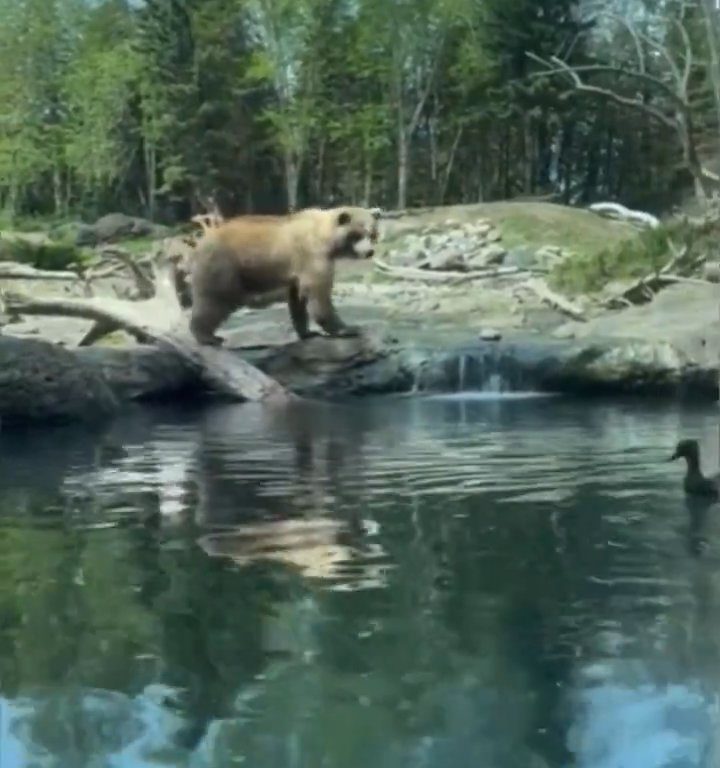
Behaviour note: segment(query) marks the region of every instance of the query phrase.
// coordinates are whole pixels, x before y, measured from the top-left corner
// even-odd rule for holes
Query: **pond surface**
[[[707,471],[718,466],[718,408],[686,409],[638,402],[607,404],[548,398],[477,400],[456,399],[387,399],[342,406],[311,406],[282,415],[247,406],[221,406],[201,411],[137,410],[101,436],[66,430],[22,436],[0,433],[0,767],[5,768],[134,768],[156,766],[283,768],[666,768],[710,768],[720,761],[720,507],[688,506],[681,492],[682,467],[666,462],[679,436],[700,439]]]

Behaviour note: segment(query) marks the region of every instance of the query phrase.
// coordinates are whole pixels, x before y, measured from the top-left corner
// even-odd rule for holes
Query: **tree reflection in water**
[[[720,607],[717,594],[718,508],[685,509],[679,481],[661,460],[680,433],[699,437],[710,462],[717,435],[706,413],[637,405],[548,402],[474,403],[397,400],[351,406],[316,406],[280,416],[249,407],[222,407],[194,415],[137,411],[102,435],[63,430],[27,437],[1,433],[0,620],[0,766],[18,766],[283,766],[516,766],[710,766],[717,759]]]

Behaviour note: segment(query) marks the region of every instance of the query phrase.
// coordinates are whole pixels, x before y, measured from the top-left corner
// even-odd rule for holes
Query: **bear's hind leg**
[[[192,307],[190,325],[191,332],[200,345],[219,346],[223,343],[223,339],[215,334],[216,329],[229,317],[233,310],[228,304],[216,299],[212,300],[197,297]]]

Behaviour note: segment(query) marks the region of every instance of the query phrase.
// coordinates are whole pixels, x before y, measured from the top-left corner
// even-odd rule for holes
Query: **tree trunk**
[[[404,210],[407,205],[408,160],[408,139],[403,125],[400,125],[398,136],[398,157],[397,200],[397,206],[399,210]]]
[[[63,189],[62,176],[60,169],[56,164],[53,168],[52,178],[53,180],[53,191],[54,209],[56,214],[62,216],[66,213],[65,209]]]
[[[144,155],[146,179],[146,193],[147,215],[152,221],[156,214],[157,180],[157,153],[154,145],[145,138],[144,145]]]
[[[369,207],[371,202],[373,179],[373,170],[372,157],[370,152],[366,147],[363,167],[363,194],[362,205],[365,207]]]
[[[720,140],[720,27],[720,11],[715,0],[703,0],[702,4],[710,57],[710,65],[707,70],[712,84],[715,105],[717,138]]]
[[[450,149],[448,159],[444,171],[438,198],[438,201],[441,206],[444,202],[452,173],[457,150],[461,140],[463,132],[463,125],[458,126]]]
[[[437,198],[439,190],[435,189],[438,178],[438,168],[439,164],[438,159],[437,118],[431,117],[427,122],[429,142],[429,151],[430,177],[433,187],[433,197]]]
[[[287,207],[289,212],[294,212],[297,208],[300,171],[300,164],[298,158],[292,150],[285,150],[285,157],[286,196]]]
[[[692,176],[694,184],[695,195],[698,201],[705,205],[708,196],[701,164],[697,154],[697,149],[695,144],[694,129],[690,115],[686,112],[678,112],[675,118],[678,134],[682,145],[683,157],[685,164]]]
[[[530,195],[534,191],[535,163],[535,153],[533,129],[533,123],[532,118],[526,114],[523,117],[523,132],[524,154],[523,183],[524,193]]]

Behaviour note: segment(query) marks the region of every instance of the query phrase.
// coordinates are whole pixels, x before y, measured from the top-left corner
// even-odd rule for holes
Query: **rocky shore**
[[[684,281],[662,290],[652,302],[610,311],[584,304],[583,320],[569,320],[567,313],[522,290],[517,273],[458,283],[386,278],[370,265],[344,264],[338,275],[337,304],[344,317],[365,327],[364,336],[354,339],[314,338],[304,342],[294,340],[284,305],[240,311],[225,330],[227,346],[299,395],[332,398],[393,393],[450,392],[462,390],[555,392],[579,396],[629,394],[714,400],[718,397],[718,360],[720,345],[717,286]],[[195,372],[170,351],[135,343],[121,333],[95,346],[76,347],[89,326],[86,320],[71,318],[27,317],[5,324],[0,335],[0,419],[3,424],[76,420],[94,421],[115,415],[128,400],[189,396],[196,399],[202,386]],[[560,247],[542,243],[533,251],[528,245],[506,245],[486,220],[446,231],[434,223],[435,235],[410,231],[418,248],[398,252],[404,223],[395,224],[381,258],[392,264],[467,274],[469,269],[499,266],[529,266],[572,256]],[[33,291],[71,292],[80,289],[34,283]],[[474,244],[467,258],[453,260],[450,253],[462,253],[461,236]],[[117,295],[118,286],[106,286]]]

